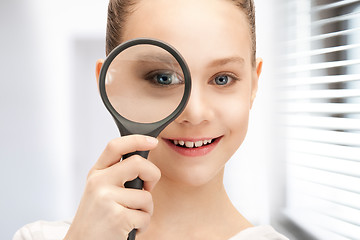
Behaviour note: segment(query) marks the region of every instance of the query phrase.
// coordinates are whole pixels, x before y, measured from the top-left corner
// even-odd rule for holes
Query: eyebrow
[[[208,64],[208,67],[214,67],[224,65],[231,63],[237,63],[243,65],[244,65],[245,61],[244,58],[237,56],[232,56],[234,57],[229,57],[218,59],[217,59],[213,61]]]
[[[143,54],[136,56],[136,60],[139,61],[150,62],[154,62],[169,63],[177,65],[179,64],[176,60],[172,55],[163,53],[159,54],[158,53],[154,54],[150,54],[146,53],[148,54]]]

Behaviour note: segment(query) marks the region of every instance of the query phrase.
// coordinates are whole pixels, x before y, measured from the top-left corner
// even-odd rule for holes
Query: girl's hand
[[[159,180],[161,175],[160,171],[154,164],[138,155],[134,155],[120,162],[121,157],[125,154],[136,151],[142,151],[154,149],[158,143],[155,138],[139,135],[132,135],[115,139],[109,142],[107,146],[96,163],[90,171],[88,176],[84,193],[75,217],[64,240],[97,240],[101,239],[112,240],[126,240],[129,232],[135,228],[140,232],[144,231],[150,222],[150,218],[153,212],[153,202],[150,192]],[[125,182],[132,180],[139,176],[144,182],[144,190],[129,189],[124,187]]]

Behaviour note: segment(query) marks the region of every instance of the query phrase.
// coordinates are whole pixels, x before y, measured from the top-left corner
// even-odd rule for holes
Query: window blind
[[[284,25],[285,33],[280,64],[280,76],[278,81],[281,124],[285,131],[286,145],[286,204],[284,211],[287,216],[318,239],[331,240],[344,240],[355,239],[360,240],[360,0],[344,0],[340,1],[326,0],[284,0],[281,6],[286,20]]]

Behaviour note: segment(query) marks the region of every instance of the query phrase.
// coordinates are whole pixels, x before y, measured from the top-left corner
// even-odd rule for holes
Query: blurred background
[[[257,55],[264,59],[263,72],[260,79],[259,90],[251,115],[248,137],[227,165],[225,183],[229,194],[236,207],[255,225],[270,224],[290,238],[304,240],[314,239],[339,240],[360,239],[360,0],[255,0],[257,15]],[[98,58],[105,58],[105,36],[107,1],[89,0],[64,1],[42,0],[1,0],[0,5],[0,62],[1,76],[0,99],[0,227],[0,239],[11,239],[16,230],[26,224],[40,219],[50,221],[72,219],[82,194],[87,174],[110,139],[118,137],[118,130],[102,103],[97,91],[95,75],[95,63]]]

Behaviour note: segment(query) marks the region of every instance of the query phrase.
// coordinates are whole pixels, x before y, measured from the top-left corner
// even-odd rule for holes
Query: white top
[[[17,231],[14,236],[12,240],[62,240],[65,236],[70,226],[71,222],[67,221],[55,222],[38,221],[26,225]],[[244,230],[240,232],[236,235],[228,240],[289,240],[289,239],[275,231],[271,226],[265,225],[263,226],[251,227]]]

